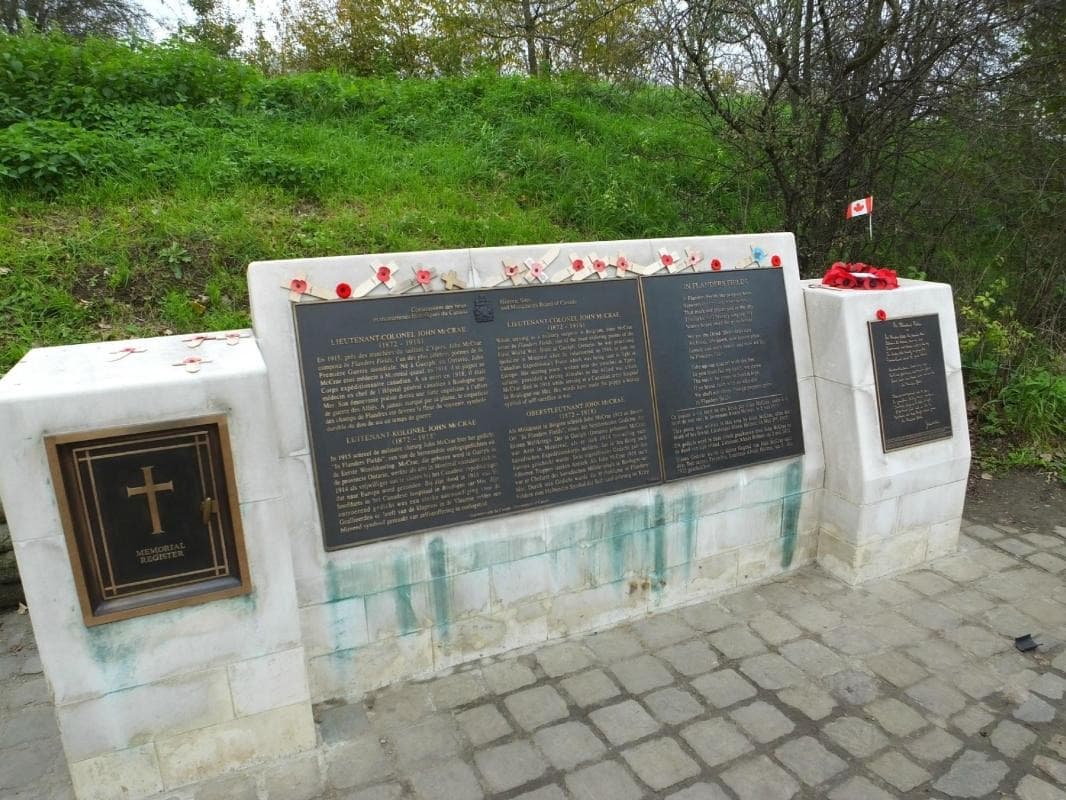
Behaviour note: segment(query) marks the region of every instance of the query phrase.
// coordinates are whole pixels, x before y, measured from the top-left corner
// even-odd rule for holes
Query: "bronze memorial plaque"
[[[405,533],[647,485],[660,480],[638,281],[534,287],[294,305],[294,312],[325,546],[334,549]]]
[[[938,314],[931,314],[868,322],[871,345],[883,450],[887,452],[928,442],[953,437],[945,367]]]
[[[324,543],[329,550],[467,521],[651,485],[667,480],[802,454],[804,445],[783,275],[777,268],[628,279],[294,304],[295,330]]]
[[[85,622],[94,625],[251,592],[225,418],[213,416],[162,424],[46,437],[46,444]]]

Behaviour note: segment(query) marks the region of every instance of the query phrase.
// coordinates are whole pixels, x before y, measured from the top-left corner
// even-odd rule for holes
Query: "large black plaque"
[[[664,475],[672,479],[803,454],[802,425],[783,273],[779,268],[652,277],[642,280],[655,385],[655,403],[660,423]]]
[[[162,425],[53,436],[46,440],[85,622],[92,625],[251,591],[224,417],[218,416]]]
[[[325,547],[332,549],[468,520],[647,485],[661,479],[637,279],[617,281],[293,305]]]
[[[870,322],[869,326],[883,450],[887,452],[940,439],[951,438],[952,430],[945,367],[938,314],[926,315]]]

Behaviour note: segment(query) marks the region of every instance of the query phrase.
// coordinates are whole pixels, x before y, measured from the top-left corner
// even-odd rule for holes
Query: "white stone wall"
[[[209,341],[193,352],[177,336],[131,343],[146,350],[113,362],[114,352],[129,343],[107,343],[33,350],[0,381],[0,485],[42,663],[54,695],[63,742],[78,798],[134,800],[263,760],[314,747],[315,740],[272,415],[263,361],[251,338],[235,346]],[[83,621],[43,442],[45,435],[219,414],[227,415],[253,592],[242,596],[87,628]],[[172,365],[193,353],[208,360],[195,375]]]
[[[730,269],[750,261],[753,246],[782,257],[802,415],[805,455],[797,457],[326,553],[318,518],[288,285],[298,275],[321,287],[362,283],[381,262],[455,271],[473,286],[497,282],[502,261],[543,256],[549,245],[268,262],[250,265],[249,284],[256,335],[233,346],[210,340],[191,352],[179,337],[34,350],[0,381],[0,487],[44,668],[53,690],[63,739],[78,798],[141,798],[316,746],[310,702],[362,694],[370,689],[486,655],[607,625],[772,577],[814,560],[849,581],[865,580],[950,552],[957,536],[970,453],[950,287],[906,281],[895,291],[838,292],[801,286],[791,234],[766,234],[653,241],[560,244],[556,273],[569,253],[625,254],[633,263],[650,263],[659,249],[696,249]],[[82,619],[43,443],[44,435],[227,414],[253,594],[87,628]],[[892,317],[939,312],[955,436],[887,454],[881,451],[867,324],[881,307]],[[174,364],[191,353],[207,359],[195,375]],[[129,344],[146,349],[115,362],[114,353]]]
[[[823,478],[822,446],[811,357],[793,238],[789,233],[650,241],[577,243],[357,256],[254,263],[249,268],[250,296],[256,336],[267,363],[278,423],[301,621],[314,700],[356,695],[405,677],[434,671],[477,657],[643,615],[653,609],[690,602],[795,568],[814,558]],[[284,288],[294,276],[304,276],[312,286],[331,288],[342,281],[354,286],[371,276],[376,265],[392,261],[403,270],[426,265],[441,273],[453,269],[473,286],[494,284],[501,275],[501,259],[538,258],[554,246],[561,254],[548,273],[562,269],[570,252],[611,256],[621,251],[634,263],[652,263],[660,247],[681,253],[688,247],[703,252],[702,270],[716,257],[727,270],[750,260],[752,246],[782,256],[804,427],[805,456],[795,458],[332,552],[323,551],[310,458],[289,295]]]
[[[916,565],[952,551],[957,541],[970,462],[970,451],[960,354],[950,285],[901,279],[899,289],[883,291],[836,291],[811,285],[804,288],[822,429],[826,432],[826,476],[818,560],[829,571],[850,582],[860,582]],[[868,327],[881,309],[890,319],[938,313],[945,362],[953,437],[885,453],[882,446]]]

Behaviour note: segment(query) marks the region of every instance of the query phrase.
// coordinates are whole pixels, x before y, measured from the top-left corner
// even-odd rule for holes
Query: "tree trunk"
[[[532,13],[531,0],[522,0],[523,24],[523,29],[526,46],[527,56],[527,72],[532,77],[537,76],[539,70],[536,46],[536,21]]]

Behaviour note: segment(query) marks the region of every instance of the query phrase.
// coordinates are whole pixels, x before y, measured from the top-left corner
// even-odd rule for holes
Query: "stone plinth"
[[[234,346],[213,340],[192,351],[177,337],[121,343],[107,343],[33,350],[0,381],[0,485],[43,667],[54,694],[63,743],[78,798],[135,800],[260,762],[314,747],[315,741],[281,488],[275,431],[263,361],[254,341],[246,337]],[[83,619],[44,443],[47,435],[188,419],[214,414],[227,416],[252,588],[250,594],[89,627]],[[192,354],[205,359],[196,374],[174,364]],[[114,361],[120,347],[145,349]]]
[[[804,290],[825,456],[825,483],[817,561],[834,574],[852,583],[886,575],[953,551],[957,541],[970,462],[970,451],[960,357],[951,288],[946,284],[901,280],[899,289],[878,291],[830,290],[811,283]],[[952,437],[885,452],[882,444],[868,322],[876,320],[880,309],[889,320],[938,313],[953,433]]]
[[[356,697],[371,689],[491,654],[585,631],[750,584],[797,568],[814,559],[823,473],[821,442],[802,294],[792,234],[771,233],[678,239],[545,244],[466,250],[413,252],[260,262],[249,266],[249,294],[256,335],[267,364],[278,423],[299,604],[313,698]],[[342,281],[355,285],[372,275],[378,264],[392,264],[398,275],[410,275],[419,264],[457,273],[471,287],[499,283],[502,260],[539,259],[552,248],[563,254],[547,271],[556,273],[569,253],[625,254],[633,263],[651,264],[662,249],[702,253],[704,271],[712,258],[729,270],[750,263],[755,250],[777,259],[783,270],[803,427],[804,455],[606,496],[563,504],[331,552],[323,550],[289,292],[284,289],[298,275],[315,287],[333,287]]]

